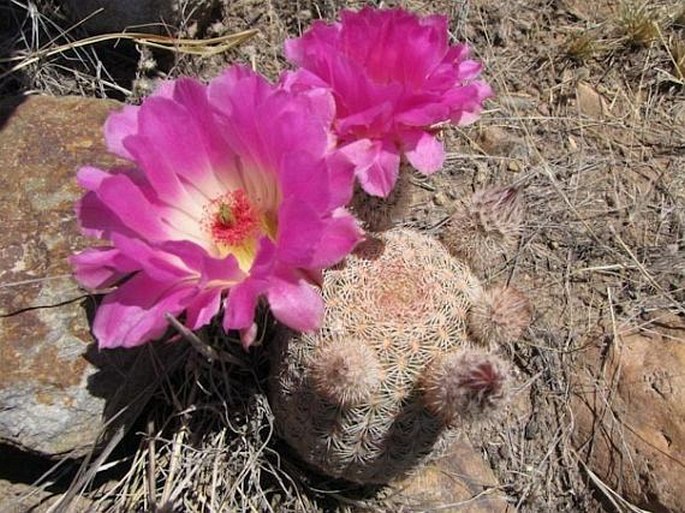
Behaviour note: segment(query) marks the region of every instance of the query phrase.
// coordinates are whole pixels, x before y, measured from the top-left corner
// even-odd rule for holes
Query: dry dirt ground
[[[575,418],[569,406],[572,383],[585,347],[599,340],[609,347],[618,335],[634,326],[650,331],[655,312],[669,311],[682,318],[685,313],[685,11],[680,1],[480,0],[382,2],[425,12],[447,13],[454,38],[468,42],[485,65],[484,75],[497,92],[478,123],[465,129],[447,128],[443,134],[449,154],[445,170],[416,184],[418,192],[408,224],[436,234],[463,195],[489,184],[514,184],[521,188],[527,207],[525,231],[515,258],[500,264],[488,278],[495,281],[513,280],[533,299],[537,316],[525,339],[510,349],[522,383],[512,406],[498,421],[467,435],[491,465],[509,502],[521,511],[632,511],[586,472],[570,442]],[[263,392],[259,352],[249,356],[235,353],[244,365],[214,364],[194,355],[180,374],[171,377],[136,430],[109,461],[101,479],[83,472],[72,474],[59,491],[82,497],[89,509],[132,511],[210,511],[218,505],[232,511],[349,511],[363,506],[372,511],[396,511],[379,490],[363,490],[323,480],[305,471],[275,438]],[[246,62],[273,79],[287,66],[281,50],[284,38],[299,34],[314,18],[333,19],[341,9],[359,7],[367,2],[335,0],[224,0],[206,27],[187,27],[188,36],[218,36],[255,28],[259,34],[234,49],[210,57],[153,51],[141,45],[94,45],[64,49],[31,63],[26,60],[38,50],[76,41],[84,35],[75,30],[64,34],[66,23],[59,8],[44,0],[36,7],[19,0],[0,8],[2,31],[18,35],[3,41],[2,54],[28,58],[1,64],[0,85],[2,93],[40,91],[58,95],[110,96],[132,103],[151,90],[157,79],[189,74],[208,79],[229,63]]]

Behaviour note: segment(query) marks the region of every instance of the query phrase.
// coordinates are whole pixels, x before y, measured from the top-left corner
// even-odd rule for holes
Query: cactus
[[[440,238],[451,254],[468,262],[475,271],[483,271],[492,265],[495,259],[502,255],[509,256],[516,249],[522,230],[522,207],[518,189],[511,187],[496,187],[477,191],[456,209],[444,226]]]
[[[527,297],[514,287],[504,286],[496,286],[490,289],[477,291],[473,298],[473,304],[468,317],[469,330],[474,339],[484,345],[502,345],[520,338],[524,331],[531,323],[533,312],[532,307]]]
[[[386,198],[370,196],[357,184],[350,207],[351,212],[362,222],[364,229],[371,232],[379,232],[387,230],[394,226],[409,213],[414,197],[414,186],[411,181],[412,169],[404,163],[400,168],[398,177],[394,188]]]
[[[329,475],[363,483],[383,483],[409,472],[425,458],[439,453],[460,430],[455,429],[496,408],[506,396],[510,377],[507,365],[491,350],[469,341],[467,319],[474,299],[483,295],[481,285],[464,264],[450,256],[440,243],[428,236],[404,229],[392,229],[365,243],[343,264],[324,272],[323,293],[327,306],[323,328],[314,333],[298,334],[284,330],[278,334],[272,347],[270,398],[278,430],[303,459]]]
[[[451,353],[437,358],[431,363],[422,377],[421,387],[427,409],[440,418],[448,425],[455,425],[462,417],[475,418],[484,415],[499,406],[505,398],[509,376],[508,367],[501,359],[491,354],[466,350]]]

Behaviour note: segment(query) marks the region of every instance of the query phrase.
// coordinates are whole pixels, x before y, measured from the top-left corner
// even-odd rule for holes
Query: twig
[[[244,363],[230,354],[225,352],[219,353],[215,349],[205,342],[201,340],[198,336],[177,320],[174,316],[169,313],[165,313],[165,319],[201,354],[211,361],[221,361],[228,362],[241,367],[244,367]]]

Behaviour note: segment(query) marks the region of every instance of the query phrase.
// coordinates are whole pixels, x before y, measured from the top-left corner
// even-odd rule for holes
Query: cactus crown
[[[363,244],[348,260],[347,264],[325,274],[323,294],[327,307],[323,338],[328,338],[327,330],[332,335],[342,335],[366,341],[382,354],[392,351],[400,355],[409,355],[435,345],[445,348],[457,340],[464,340],[466,331],[465,316],[470,304],[470,296],[481,286],[465,265],[451,257],[433,239],[408,230],[396,229],[385,233],[374,241]]]
[[[496,187],[478,191],[473,194],[468,210],[477,221],[480,228],[484,233],[504,237],[516,237],[520,235],[522,216],[518,189],[511,187]]]
[[[429,410],[449,424],[455,424],[461,419],[471,419],[481,415],[501,404],[506,396],[509,379],[508,367],[505,362],[495,355],[472,350],[466,350],[450,353],[437,359],[427,368],[421,381],[424,402]]]
[[[324,398],[332,403],[336,403],[345,406],[353,406],[361,403],[369,398],[379,388],[382,378],[382,369],[373,351],[366,345],[355,340],[337,339],[321,345],[313,354],[309,366],[309,376],[312,381],[313,388]]]

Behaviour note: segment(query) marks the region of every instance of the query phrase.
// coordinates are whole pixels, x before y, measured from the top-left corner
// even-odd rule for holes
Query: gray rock
[[[118,424],[130,421],[136,414],[155,375],[148,346],[136,351],[97,351],[89,329],[88,314],[95,306],[94,299],[84,294],[72,277],[67,256],[89,244],[79,235],[73,211],[74,202],[82,193],[75,180],[76,168],[86,163],[103,166],[114,165],[117,161],[106,153],[100,130],[108,112],[120,104],[111,101],[76,98],[36,97],[27,97],[23,103],[5,102],[0,105],[0,217],[4,224],[0,237],[0,442],[28,451],[50,456],[68,453],[73,456],[84,455],[104,433],[103,412],[107,408],[106,418],[111,418],[118,409],[128,405],[127,415],[119,417]],[[160,359],[168,358],[172,351],[164,350]]]

